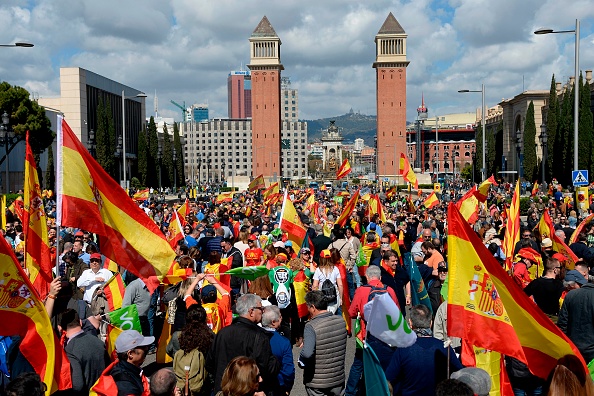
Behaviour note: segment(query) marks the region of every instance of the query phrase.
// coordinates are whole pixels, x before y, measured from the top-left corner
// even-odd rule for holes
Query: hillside
[[[352,142],[357,138],[363,138],[366,144],[373,147],[374,141],[374,137],[376,133],[376,116],[365,115],[351,111],[349,113],[339,116],[314,120],[305,120],[308,124],[308,138],[310,142],[321,139],[322,134],[322,130],[327,129],[331,120],[335,120],[337,125],[345,139],[345,143]]]

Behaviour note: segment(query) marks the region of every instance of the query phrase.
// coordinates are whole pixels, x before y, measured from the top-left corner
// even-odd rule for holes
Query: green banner
[[[123,330],[137,330],[138,332],[142,332],[140,322],[138,317],[138,313],[136,305],[132,303],[132,305],[122,308],[113,311],[109,313],[110,322],[115,326]]]

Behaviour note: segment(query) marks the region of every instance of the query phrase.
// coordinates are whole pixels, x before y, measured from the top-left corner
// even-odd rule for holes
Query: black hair
[[[328,302],[324,295],[322,291],[318,290],[314,290],[316,291],[311,291],[307,293],[305,297],[305,301],[308,306],[314,306],[318,310],[326,310],[328,307]]]

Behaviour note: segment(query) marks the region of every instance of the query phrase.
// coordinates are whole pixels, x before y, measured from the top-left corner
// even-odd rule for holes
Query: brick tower
[[[402,178],[397,178],[399,171],[399,164],[400,152],[408,155],[406,141],[406,69],[409,63],[406,58],[406,33],[391,12],[375,37],[376,49],[376,60],[373,65],[376,70],[377,124],[377,142],[376,153],[377,173],[379,180],[384,181],[386,177],[391,181],[398,179],[400,183]]]
[[[281,168],[281,106],[280,102],[281,82],[281,72],[284,68],[280,61],[280,51],[281,41],[266,16],[264,16],[250,37],[250,64],[246,66],[251,70],[252,128],[252,175],[257,178],[261,173],[268,182],[273,181],[278,177],[282,177]]]

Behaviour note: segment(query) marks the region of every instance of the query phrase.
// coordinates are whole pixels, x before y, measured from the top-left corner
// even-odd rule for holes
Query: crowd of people
[[[113,275],[100,251],[101,237],[82,229],[56,228],[51,218],[48,222],[50,242],[60,261],[45,304],[49,317],[71,363],[73,389],[62,394],[86,395],[91,391],[106,395],[288,395],[302,385],[307,395],[365,395],[365,379],[362,350],[357,348],[353,361],[347,361],[347,344],[360,337],[373,349],[394,395],[487,395],[492,386],[489,374],[480,369],[463,366],[458,358],[462,341],[447,335],[447,303],[440,292],[448,274],[448,234],[447,201],[456,201],[470,185],[455,179],[437,206],[428,209],[423,206],[424,195],[377,192],[386,218],[370,208],[364,194],[342,225],[337,223],[346,201],[331,191],[290,190],[289,195],[307,235],[298,247],[280,227],[282,200],[272,205],[258,192],[237,192],[230,202],[216,203],[216,195],[204,195],[192,200],[150,200],[138,204],[166,235],[179,207],[188,204],[183,224],[183,238],[175,245],[177,267],[193,273],[177,283],[162,285],[152,294],[141,279],[119,267],[126,287],[122,306],[136,305],[142,331],[124,330],[115,341],[115,356],[108,356],[104,341],[108,310],[103,287]],[[473,229],[501,265],[511,262],[510,275],[533,301],[575,344],[587,363],[594,360],[594,271],[594,222],[580,226],[585,214],[578,214],[571,198],[543,193],[532,197],[516,248],[507,258],[501,248],[505,233],[505,211],[514,187],[502,184],[491,189],[485,205],[480,208]],[[569,358],[560,360],[548,379],[535,377],[523,362],[506,357],[506,370],[515,395],[562,394],[593,394],[592,378],[585,376],[578,363]],[[365,333],[365,304],[386,293],[397,306],[418,339],[410,348],[399,348],[382,341],[377,334]],[[2,369],[6,395],[40,395],[44,387],[18,349],[19,337],[4,337],[6,348]],[[579,259],[574,265],[567,253],[554,251],[551,237],[541,237],[537,225],[546,211],[551,217],[556,234]],[[25,271],[22,224],[10,216],[3,232]],[[409,254],[421,276],[431,304],[413,304],[415,289],[404,256]],[[162,347],[174,362],[147,378],[143,371],[145,358]],[[225,272],[246,267],[257,267],[253,277]],[[303,385],[295,384],[295,370],[303,370]],[[352,321],[357,318],[364,324],[360,333],[353,329]],[[306,201],[313,193],[315,206]]]

